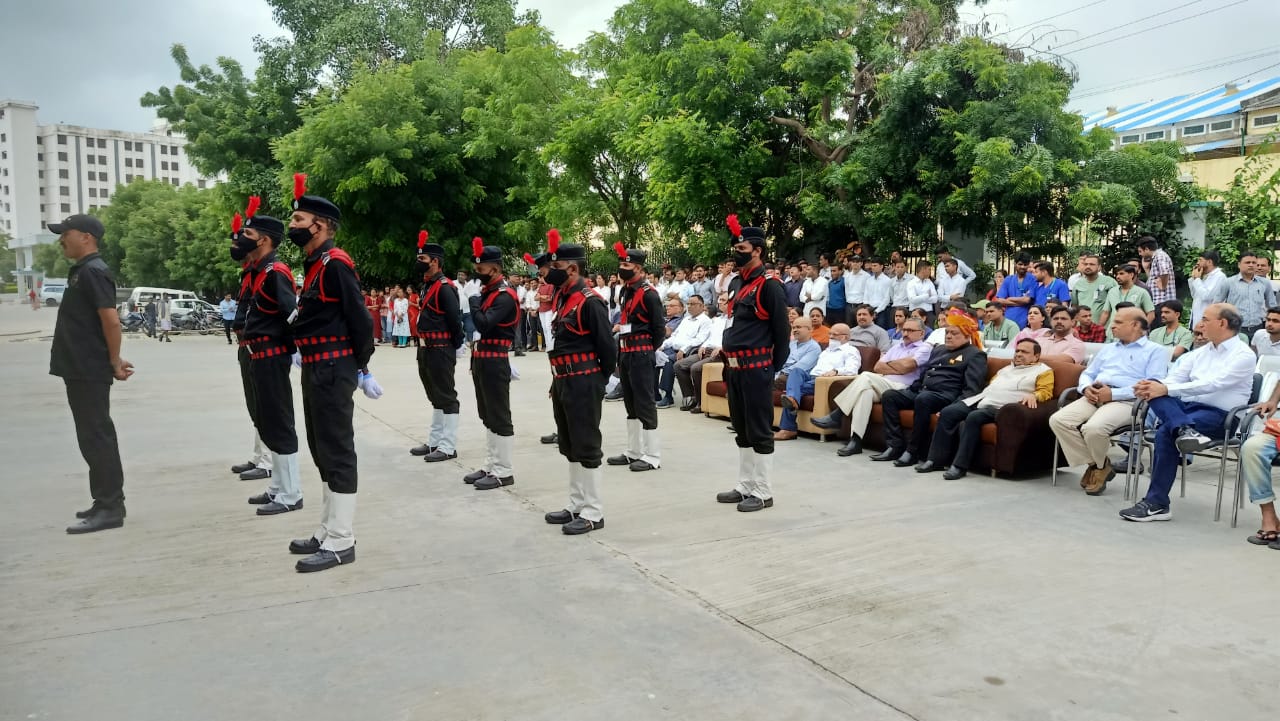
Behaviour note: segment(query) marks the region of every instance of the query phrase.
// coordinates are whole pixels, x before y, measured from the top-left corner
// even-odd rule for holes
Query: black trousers
[[[597,372],[586,375],[555,377],[552,382],[552,404],[558,439],[558,451],[571,463],[579,463],[588,468],[599,467],[603,457],[600,425],[603,399],[605,394],[606,376]]]
[[[447,414],[459,414],[460,406],[455,386],[456,352],[452,347],[420,347],[417,356],[419,376],[432,407]]]
[[[257,406],[254,422],[257,430],[265,445],[273,452],[283,455],[298,453],[298,440],[296,432],[293,395],[289,376],[293,360],[288,354],[249,361]]]
[[[471,367],[479,417],[485,427],[496,435],[506,437],[514,435],[514,430],[510,405],[510,390],[511,372],[509,359],[505,355],[497,358],[472,358]]]
[[[972,408],[960,401],[955,401],[941,410],[937,429],[929,449],[929,459],[938,465],[953,465],[961,469],[968,470],[971,466],[973,455],[980,441],[982,428],[985,424],[994,422],[999,408]]]
[[[920,392],[905,390],[891,390],[882,395],[881,401],[884,420],[883,425],[886,444],[889,448],[909,450],[915,457],[920,457],[928,451],[932,434],[930,427],[931,416],[945,407],[955,400],[954,395],[925,390]],[[904,437],[898,413],[903,410],[914,410],[913,428],[909,440]]]
[[[98,507],[106,509],[122,509],[124,505],[123,482],[123,472],[115,427],[111,418],[109,398],[111,383],[65,379],[68,403],[73,417],[79,449],[88,466],[91,496]]]
[[[330,490],[336,493],[357,493],[357,459],[354,444],[353,415],[354,406],[353,395],[357,387],[358,368],[353,356],[304,364],[302,371],[302,394],[308,447],[319,471],[322,482],[329,484]]]
[[[224,319],[223,322],[227,341],[230,343],[232,340],[231,332],[232,328],[232,321]]]
[[[730,414],[735,433],[735,442],[739,448],[753,448],[757,454],[770,454],[775,452],[772,427],[773,409],[773,373],[770,367],[751,369],[736,369],[726,366],[724,370]]]
[[[257,407],[256,394],[250,367],[250,350],[246,347],[240,347],[237,355],[241,376],[246,405],[249,414],[256,427]]]
[[[620,352],[618,363],[618,367],[624,404],[628,419],[638,419],[646,431],[658,428],[658,417],[653,390],[657,381],[654,351]]]

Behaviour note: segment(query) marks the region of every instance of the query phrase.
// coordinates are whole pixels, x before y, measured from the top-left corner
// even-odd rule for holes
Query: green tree
[[[32,262],[32,268],[48,277],[61,278],[66,278],[69,272],[71,263],[66,258],[60,246],[56,243],[36,245]]]
[[[1280,163],[1275,162],[1275,156],[1266,154],[1261,150],[1247,158],[1235,174],[1229,188],[1212,193],[1224,203],[1221,211],[1214,213],[1209,228],[1209,243],[1223,253],[1224,266],[1232,267],[1243,251],[1272,251],[1280,241]]]

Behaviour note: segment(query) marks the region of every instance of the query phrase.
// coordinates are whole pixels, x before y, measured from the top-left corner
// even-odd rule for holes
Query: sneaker
[[[1136,522],[1167,521],[1171,519],[1171,510],[1167,507],[1162,508],[1150,505],[1146,500],[1140,500],[1132,507],[1119,512],[1120,517],[1126,520]]]
[[[670,409],[675,405],[673,400],[668,399],[664,399],[656,403],[656,409]]]
[[[1210,438],[1196,431],[1193,427],[1188,426],[1182,428],[1178,434],[1175,444],[1179,451],[1184,454],[1195,453],[1200,452],[1210,447],[1214,443]]]

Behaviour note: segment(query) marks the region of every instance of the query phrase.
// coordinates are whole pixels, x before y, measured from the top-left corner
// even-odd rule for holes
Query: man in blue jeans
[[[1247,539],[1251,544],[1263,545],[1275,550],[1280,550],[1280,522],[1275,511],[1275,495],[1271,479],[1273,462],[1280,453],[1277,437],[1258,430],[1243,445],[1239,455],[1242,474],[1248,490],[1250,501],[1259,506],[1262,518],[1260,529],[1256,534]],[[1256,406],[1261,418],[1258,422],[1271,417],[1280,403],[1280,384],[1278,384],[1268,400]]]
[[[1240,314],[1231,304],[1219,303],[1208,307],[1196,329],[1209,341],[1205,345],[1183,356],[1163,381],[1143,380],[1134,386],[1136,397],[1148,401],[1149,412],[1159,420],[1154,447],[1152,472],[1147,495],[1131,508],[1120,511],[1122,519],[1138,522],[1166,521],[1171,518],[1169,493],[1175,480],[1182,454],[1201,451],[1211,445],[1213,437],[1221,438],[1224,420],[1228,411],[1249,402],[1256,357],[1238,335],[1243,321]]]
[[[797,417],[803,397],[815,393],[816,378],[826,376],[856,376],[861,369],[861,354],[858,348],[850,343],[850,327],[842,322],[831,325],[829,346],[819,354],[817,361],[810,372],[798,368],[788,373],[782,404],[783,409],[779,431],[775,433],[775,440],[791,440],[798,436]],[[833,275],[838,271],[838,267],[833,267]]]

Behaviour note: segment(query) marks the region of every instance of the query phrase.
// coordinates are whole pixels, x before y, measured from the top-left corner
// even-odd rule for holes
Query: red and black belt
[[[507,358],[513,344],[511,340],[499,339],[483,339],[477,342],[475,349],[472,354],[474,358],[480,359]]]
[[[318,336],[306,338],[299,338],[294,341],[301,352],[301,359],[304,364],[320,362],[354,355],[354,351],[351,346],[349,337],[327,336]]]
[[[571,353],[552,357],[550,360],[553,376],[557,378],[588,375],[600,372],[599,360],[596,353]]]
[[[625,353],[651,352],[655,350],[650,336],[646,335],[640,335],[638,336],[624,336],[620,338],[620,352]]]
[[[756,348],[732,351],[722,351],[726,359],[726,363],[729,368],[737,370],[771,368],[773,364],[772,348]]]
[[[449,332],[445,331],[429,331],[419,333],[419,338],[421,339],[423,347],[431,348],[452,347],[452,338]]]
[[[278,339],[269,337],[259,337],[242,342],[249,347],[251,360],[259,360],[289,354],[288,347]]]

